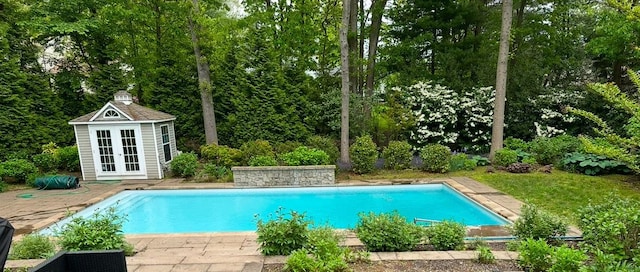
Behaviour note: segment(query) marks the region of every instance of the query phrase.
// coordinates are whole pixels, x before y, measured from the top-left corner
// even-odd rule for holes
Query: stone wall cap
[[[238,170],[239,171],[252,171],[285,170],[308,170],[331,169],[335,169],[337,165],[306,165],[304,166],[242,166],[232,167],[231,170],[234,171]]]

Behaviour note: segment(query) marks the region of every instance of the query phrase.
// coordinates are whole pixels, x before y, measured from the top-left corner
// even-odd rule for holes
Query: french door
[[[90,127],[90,131],[93,150],[94,163],[97,177],[104,176],[124,176],[145,174],[144,158],[143,155],[141,135],[139,126],[127,126],[101,127]]]

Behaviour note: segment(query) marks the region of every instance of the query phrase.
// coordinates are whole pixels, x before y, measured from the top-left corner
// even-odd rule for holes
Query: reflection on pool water
[[[358,220],[358,213],[371,211],[377,213],[397,211],[409,220],[416,218],[434,220],[453,220],[468,225],[507,225],[508,221],[472,201],[445,184],[425,184],[419,185],[358,186],[290,188],[221,189],[185,190],[147,190],[123,191],[74,215],[86,217],[110,207],[115,207],[118,214],[126,215],[127,219],[123,226],[124,234],[194,233],[201,232],[223,232],[254,231],[256,227],[256,216],[265,219],[281,207],[287,213],[291,210],[303,213],[316,224],[329,224],[335,228],[353,228]],[[61,227],[70,219],[66,219],[52,227]],[[42,233],[51,233],[51,228],[47,228]]]

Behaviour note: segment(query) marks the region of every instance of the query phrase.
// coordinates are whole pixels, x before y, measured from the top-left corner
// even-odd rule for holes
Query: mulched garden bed
[[[412,272],[439,271],[437,272],[485,272],[508,271],[520,271],[515,260],[509,261],[503,260],[499,260],[492,264],[482,264],[474,260],[418,260],[416,261],[379,261],[375,262],[350,264],[350,268],[355,272],[389,272],[393,271]],[[263,272],[271,272],[282,271],[284,264],[268,264],[263,266]]]

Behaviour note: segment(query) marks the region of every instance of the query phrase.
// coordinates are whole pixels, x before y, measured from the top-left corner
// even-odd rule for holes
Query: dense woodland
[[[205,141],[202,100],[210,94],[215,110],[215,125],[219,144],[237,147],[247,140],[264,139],[272,142],[303,141],[311,135],[324,135],[339,140],[341,93],[339,32],[342,16],[342,0],[248,0],[241,3],[204,0],[0,0],[0,160],[41,152],[41,145],[51,142],[64,146],[74,144],[74,135],[69,120],[100,108],[116,91],[127,90],[136,96],[140,104],[175,115],[180,150],[197,150]],[[409,140],[415,147],[437,141],[457,150],[488,151],[501,22],[501,2],[486,0],[351,0],[348,36],[351,90],[349,127],[351,138],[369,133],[380,147],[392,140]],[[563,110],[568,106],[592,111],[607,121],[612,129],[622,129],[631,115],[609,105],[588,90],[587,84],[593,82],[613,82],[635,98],[636,93],[626,71],[640,69],[640,21],[630,18],[625,10],[636,5],[634,1],[574,0],[514,0],[505,119],[505,136],[525,139],[566,133],[573,135],[592,133],[590,123]],[[198,65],[208,64],[210,85],[199,82]]]

